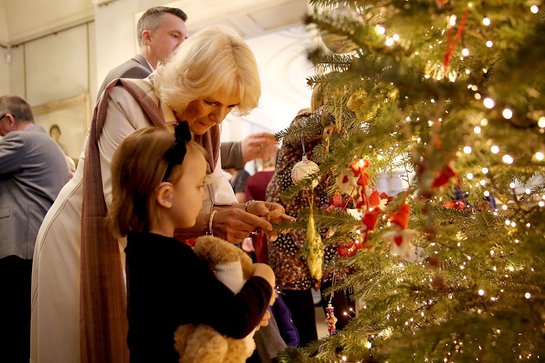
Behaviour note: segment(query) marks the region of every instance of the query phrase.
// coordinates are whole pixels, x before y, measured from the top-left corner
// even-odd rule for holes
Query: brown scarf
[[[152,125],[165,128],[165,123],[157,102],[150,93],[150,84],[141,80],[120,79],[111,82],[105,89],[101,98],[95,107],[89,135],[85,161],[83,188],[84,193],[83,204],[81,245],[80,310],[80,349],[81,363],[124,363],[129,361],[129,354],[126,341],[128,329],[126,310],[126,293],[121,263],[118,241],[106,226],[107,209],[103,193],[98,142],[106,119],[109,92],[116,84],[124,87],[137,101]],[[219,156],[219,146],[220,128],[216,125],[205,134],[194,139],[209,152],[209,168],[213,171]]]

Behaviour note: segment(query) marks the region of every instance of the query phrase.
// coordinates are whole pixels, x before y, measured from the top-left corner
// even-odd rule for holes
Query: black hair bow
[[[171,174],[173,169],[177,165],[181,165],[183,161],[186,154],[186,146],[187,142],[191,141],[191,135],[187,121],[182,121],[176,125],[175,130],[175,139],[174,144],[171,148],[167,150],[164,157],[168,164],[166,171],[163,178],[163,181],[167,181]]]

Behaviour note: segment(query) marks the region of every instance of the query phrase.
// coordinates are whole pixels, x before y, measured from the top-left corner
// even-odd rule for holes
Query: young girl
[[[112,205],[110,209],[110,220],[117,235],[127,236],[126,261],[129,331],[128,338],[131,362],[178,362],[178,355],[174,348],[174,333],[178,326],[184,324],[207,324],[220,333],[238,339],[248,335],[261,321],[271,300],[274,283],[274,274],[267,265],[255,264],[255,273],[236,295],[218,280],[208,266],[193,253],[192,249],[173,238],[175,228],[192,227],[203,203],[206,166],[204,151],[198,144],[192,142],[187,123],[183,122],[176,126],[176,137],[163,129],[152,127],[141,129],[128,136],[117,149],[112,160]]]

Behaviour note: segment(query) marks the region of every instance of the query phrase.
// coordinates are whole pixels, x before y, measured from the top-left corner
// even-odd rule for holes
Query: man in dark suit
[[[64,184],[68,181],[69,173],[64,154],[60,148],[44,129],[34,123],[30,105],[18,96],[1,96],[0,101],[0,134],[3,138],[0,142],[0,303],[0,312],[3,316],[0,320],[0,339],[3,347],[0,351],[0,362],[29,362],[31,280],[32,260],[35,242],[38,230],[46,213],[54,201]]]
[[[139,20],[137,26],[138,41],[140,46],[139,54],[113,69],[106,76],[99,90],[98,97],[99,99],[105,87],[113,80],[119,78],[129,78],[142,79],[150,75],[160,62],[164,61],[188,36],[186,25],[187,17],[186,13],[179,8],[175,8],[159,6],[148,9]],[[269,145],[277,143],[272,133],[259,133],[250,135],[239,142],[222,142],[221,147],[222,168],[227,169],[231,168],[242,169],[247,162],[263,156],[264,151],[270,149]]]

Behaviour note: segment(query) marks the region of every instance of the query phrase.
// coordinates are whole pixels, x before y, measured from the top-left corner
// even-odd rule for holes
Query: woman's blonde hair
[[[192,100],[208,97],[217,92],[239,93],[240,103],[237,108],[239,114],[247,114],[258,105],[261,87],[257,65],[254,55],[248,46],[240,36],[230,28],[225,26],[214,26],[205,28],[191,36],[181,44],[165,63],[158,66],[155,76],[155,87],[159,98],[176,112],[182,112]]]
[[[131,232],[148,232],[151,226],[152,215],[155,211],[155,192],[163,180],[169,164],[165,156],[168,150],[172,148],[175,140],[174,136],[164,129],[155,127],[147,127],[138,130],[130,135],[119,145],[114,154],[111,165],[112,177],[112,201],[108,214],[109,223],[115,235],[124,236]],[[169,180],[174,184],[180,179],[183,173],[183,163],[173,167]],[[186,154],[184,161],[192,152],[205,152],[203,148],[191,140],[186,145]]]

